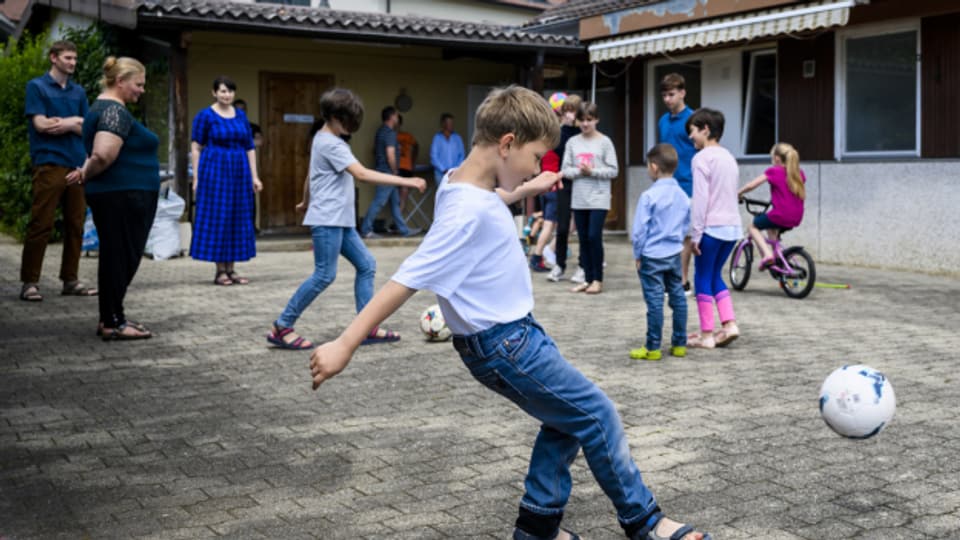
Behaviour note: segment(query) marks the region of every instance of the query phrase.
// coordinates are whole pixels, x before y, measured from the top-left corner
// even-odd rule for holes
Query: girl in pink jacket
[[[738,195],[739,167],[733,155],[719,144],[724,128],[724,115],[719,111],[703,108],[694,113],[686,122],[689,136],[698,151],[692,161],[693,191],[691,225],[692,250],[695,256],[695,287],[701,332],[691,336],[687,346],[705,348],[724,347],[740,335],[730,294],[722,276],[723,265],[735,244],[743,236],[738,208]],[[715,332],[713,308],[715,302],[722,328]]]

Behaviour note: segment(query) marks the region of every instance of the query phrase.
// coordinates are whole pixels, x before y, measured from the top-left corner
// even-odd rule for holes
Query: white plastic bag
[[[158,202],[154,221],[146,243],[145,253],[152,255],[154,260],[164,260],[179,255],[181,250],[179,220],[185,208],[185,200],[171,190],[167,189],[165,194],[161,193]]]
[[[99,241],[98,234],[93,221],[91,209],[87,208],[83,230],[82,243],[81,249],[85,252],[96,251],[99,249]]]

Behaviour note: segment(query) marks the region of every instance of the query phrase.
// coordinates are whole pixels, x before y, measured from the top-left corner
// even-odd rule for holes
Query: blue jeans
[[[360,228],[360,232],[365,235],[371,232],[373,227],[373,223],[380,211],[388,201],[390,204],[390,210],[399,234],[405,236],[409,234],[409,230],[401,213],[400,205],[399,190],[397,186],[383,185],[377,185],[374,197],[367,211]]]
[[[569,498],[572,482],[569,467],[581,448],[594,477],[615,506],[621,526],[629,532],[646,527],[660,515],[655,499],[643,482],[641,475],[631,456],[623,426],[613,403],[599,388],[565,360],[553,342],[531,315],[517,321],[500,324],[470,336],[455,336],[454,345],[472,376],[485,386],[512,401],[542,424],[534,446],[520,506],[521,517],[539,516],[548,527],[538,529],[536,523],[521,528],[528,534],[522,538],[553,538]]]
[[[336,276],[338,257],[342,254],[356,269],[354,289],[357,313],[372,299],[374,291],[374,279],[376,268],[376,261],[365,245],[357,231],[350,227],[315,226],[311,228],[315,266],[313,274],[298,288],[277,321],[280,327],[293,327],[298,319],[315,298],[333,282]]]
[[[687,341],[686,329],[687,315],[687,304],[682,284],[681,258],[678,254],[664,259],[645,257],[641,258],[641,266],[638,273],[642,286],[644,298],[647,306],[647,330],[645,347],[649,350],[659,350],[661,346],[663,321],[663,300],[665,290],[669,296],[669,303],[673,316],[673,329],[671,341],[673,346],[685,346]]]
[[[574,209],[573,213],[580,245],[580,264],[584,271],[586,283],[590,283],[594,281],[603,281],[603,268],[604,254],[602,232],[608,210],[592,209],[586,210]]]
[[[702,255],[694,257],[695,275],[694,279],[695,291],[699,295],[715,296],[721,292],[728,289],[723,279],[723,267],[736,242],[717,239],[705,233],[701,239],[699,246]]]

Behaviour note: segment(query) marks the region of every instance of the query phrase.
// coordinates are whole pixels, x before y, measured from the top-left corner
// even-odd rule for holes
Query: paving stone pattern
[[[449,343],[424,343],[417,331],[418,314],[435,299],[420,292],[387,323],[405,336],[398,344],[362,347],[345,373],[312,393],[305,353],[269,349],[263,337],[291,294],[313,268],[310,252],[266,252],[237,268],[252,279],[250,286],[213,287],[213,265],[185,259],[143,262],[126,302],[130,317],[148,324],[157,336],[144,342],[106,343],[94,337],[97,299],[60,297],[55,277],[61,250],[53,245],[47,254],[42,304],[17,301],[20,246],[0,241],[0,537],[16,540],[58,538],[508,538],[537,425],[516,408],[471,380]],[[834,266],[820,267],[821,280],[852,284],[849,290],[819,289],[803,301],[787,299],[764,273],[733,298],[744,337],[724,351],[692,351],[687,358],[650,362],[630,361],[628,351],[643,344],[645,308],[627,242],[610,240],[605,294],[576,295],[535,275],[536,314],[570,360],[609,393],[622,413],[635,459],[667,514],[710,530],[716,539],[895,539],[960,538],[960,335],[960,279]],[[820,383],[831,370],[845,363],[867,363],[887,373],[899,401],[894,423],[874,440],[850,441],[834,435],[820,419],[816,404]],[[590,540],[622,538],[613,510],[580,456],[574,466],[575,485],[564,524]],[[308,338],[332,339],[353,317],[352,267],[342,260],[339,278],[296,325]],[[413,246],[373,246],[381,285]],[[94,281],[97,260],[84,258],[80,273]],[[692,300],[689,329],[697,326]]]

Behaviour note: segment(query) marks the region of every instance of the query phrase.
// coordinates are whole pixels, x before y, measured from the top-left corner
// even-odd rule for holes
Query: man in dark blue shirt
[[[694,113],[685,103],[685,80],[683,76],[677,73],[670,73],[663,78],[660,84],[661,96],[667,111],[659,120],[658,124],[659,138],[658,142],[671,144],[675,149],[678,155],[678,162],[677,167],[673,175],[679,185],[688,196],[692,198],[693,186],[691,167],[692,159],[696,151],[687,133],[686,121]],[[692,294],[689,278],[689,272],[692,250],[689,234],[684,239],[684,245],[681,255],[682,277],[684,289],[687,296]]]
[[[96,289],[87,287],[78,279],[78,271],[86,206],[83,187],[79,182],[67,183],[67,173],[83,165],[86,155],[81,138],[83,118],[89,107],[83,87],[69,80],[77,66],[77,47],[69,41],[57,41],[52,44],[49,52],[50,72],[28,82],[26,89],[25,112],[28,122],[31,161],[33,166],[33,201],[23,249],[21,272],[22,287],[20,297],[24,301],[42,301],[38,285],[45,251],[52,232],[56,207],[63,202],[63,249],[60,278],[63,282],[62,295],[91,296],[98,294]]]
[[[389,106],[383,109],[381,115],[383,124],[376,131],[374,148],[375,160],[375,170],[388,174],[399,175],[398,164],[399,157],[396,128],[399,121],[399,114],[396,108]],[[365,238],[375,238],[379,236],[373,231],[373,222],[384,205],[389,201],[391,213],[398,233],[403,236],[410,236],[420,231],[410,231],[402,215],[400,204],[399,187],[391,185],[377,185],[374,198],[369,207],[360,228],[360,234]]]

